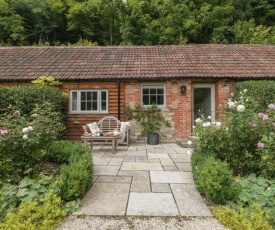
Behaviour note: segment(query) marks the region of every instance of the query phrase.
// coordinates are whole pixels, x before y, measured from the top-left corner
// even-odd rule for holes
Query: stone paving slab
[[[95,183],[89,191],[87,192],[82,201],[82,207],[80,211],[74,213],[74,215],[79,215],[83,214],[88,215],[116,215],[120,216],[125,214],[129,194],[130,184],[128,183]]]
[[[193,171],[192,170],[192,167],[190,163],[175,163],[177,167],[180,171],[189,172]]]
[[[148,159],[160,158],[165,159],[170,159],[169,155],[166,153],[148,153]]]
[[[137,170],[143,171],[156,170],[163,170],[163,169],[160,163],[152,163],[136,162],[123,162],[120,170],[134,171]]]
[[[175,216],[179,215],[179,212],[176,204],[171,193],[130,193],[129,201],[128,205],[127,212],[126,214],[132,216],[132,215],[139,216]]]
[[[123,161],[126,162],[135,162],[136,161],[136,157],[134,156],[128,156],[128,155],[124,157]]]
[[[187,172],[169,171],[150,171],[151,182],[154,183],[194,183],[193,176],[191,172]]]
[[[173,153],[177,153],[172,147],[168,147],[164,149],[165,148],[161,147],[160,148],[156,148],[148,149],[147,151],[149,155],[149,153],[152,154],[150,153],[161,154]]]
[[[164,166],[175,166],[174,162],[169,158],[170,159],[160,159],[160,161],[163,167]]]
[[[132,177],[130,176],[99,176],[97,180],[96,179],[96,183],[131,183],[132,181]]]
[[[140,170],[134,171],[130,171],[124,170],[126,171],[119,171],[118,174],[120,176],[149,176],[149,171],[138,171]]]
[[[93,157],[93,164],[96,166],[104,166],[108,165],[111,160],[111,158],[103,158]]]
[[[120,168],[120,166],[94,166],[94,175],[117,175]]]
[[[181,163],[186,163],[191,162],[191,155],[183,154],[169,154],[169,155],[174,162]]]
[[[113,158],[109,163],[108,165],[119,166],[122,164],[123,160],[123,158]]]
[[[179,209],[182,216],[212,216],[212,214],[209,209],[206,205],[201,196],[197,190],[194,184],[172,184],[170,185],[176,201]]]
[[[178,171],[178,168],[175,166],[163,166],[164,171]]]
[[[162,183],[164,184],[156,183],[151,183],[152,191],[152,192],[157,193],[167,193],[171,192],[171,190],[169,184],[166,184]]]

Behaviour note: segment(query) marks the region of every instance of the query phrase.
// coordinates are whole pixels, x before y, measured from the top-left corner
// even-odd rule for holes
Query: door
[[[193,115],[192,113],[193,121],[194,126],[195,124],[195,120],[203,115],[203,116],[207,118],[207,117],[211,116],[211,121],[215,121],[215,84],[194,84],[193,87]]]

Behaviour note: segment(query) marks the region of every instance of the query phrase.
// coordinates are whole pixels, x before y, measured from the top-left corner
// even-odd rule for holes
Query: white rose
[[[200,123],[202,120],[199,118],[198,117],[195,121],[196,123]]]
[[[28,130],[33,130],[33,127],[32,126],[28,126]]]
[[[193,144],[191,143],[193,142],[189,140],[187,143],[189,145]]]
[[[23,133],[27,133],[29,131],[28,127],[24,127],[22,130]]]
[[[206,122],[206,125],[207,127],[211,125],[211,123],[210,122]]]
[[[208,116],[208,119],[211,119],[211,116]]]
[[[28,135],[24,134],[26,135],[23,135],[23,139],[25,140],[28,139]]]
[[[245,106],[241,105],[238,105],[237,107],[237,111],[240,112],[244,112],[245,110]]]
[[[216,122],[216,126],[219,127],[221,126],[221,122]]]

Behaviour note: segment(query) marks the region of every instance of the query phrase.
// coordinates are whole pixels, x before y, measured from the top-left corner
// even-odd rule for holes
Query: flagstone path
[[[110,146],[94,146],[93,156],[94,166],[94,183],[83,199],[83,207],[73,215],[86,214],[84,215],[139,216],[198,216],[202,217],[207,216],[213,216],[195,186],[191,166],[191,155],[187,155],[187,150],[192,151],[192,149],[183,148],[174,143],[166,143],[157,145],[133,144],[129,147],[119,146],[116,153],[112,155]]]

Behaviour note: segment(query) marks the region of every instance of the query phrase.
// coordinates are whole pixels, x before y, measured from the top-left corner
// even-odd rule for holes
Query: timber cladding
[[[69,105],[68,108],[68,114],[66,118],[65,122],[67,129],[67,140],[80,140],[80,136],[84,133],[83,132],[82,126],[92,122],[97,122],[105,116],[114,116],[118,118],[118,81],[90,81],[88,82],[63,82],[60,88],[65,94],[66,92],[69,96],[70,90],[83,90],[88,89],[86,90],[99,89],[108,89],[108,106],[109,108],[108,113],[105,113],[99,114],[100,113],[80,114],[69,113]],[[121,81],[120,86],[120,108],[121,106],[120,115],[120,120],[124,121],[124,112],[125,104],[124,106],[125,96],[125,83]]]

